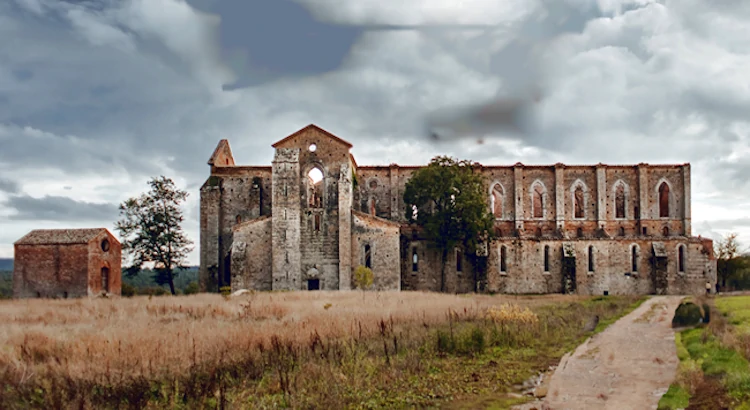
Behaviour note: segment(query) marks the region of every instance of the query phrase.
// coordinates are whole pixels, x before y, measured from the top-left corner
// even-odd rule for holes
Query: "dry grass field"
[[[230,298],[209,294],[179,297],[143,297],[104,299],[0,301],[0,381],[5,388],[0,393],[2,407],[151,408],[333,408],[375,408],[431,405],[476,394],[497,393],[532,371],[532,366],[497,368],[506,356],[517,362],[517,354],[506,355],[510,349],[527,349],[525,355],[536,357],[540,368],[584,337],[583,325],[596,313],[604,320],[620,316],[635,298],[588,298],[556,295],[529,297],[442,294],[409,292],[283,292],[279,293],[256,293]],[[479,384],[476,367],[477,361],[495,364]],[[465,377],[478,386],[475,392],[453,385]],[[536,345],[545,342],[544,352]]]

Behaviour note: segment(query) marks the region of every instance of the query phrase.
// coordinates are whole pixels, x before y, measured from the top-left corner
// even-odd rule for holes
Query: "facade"
[[[488,209],[495,215],[497,239],[471,256],[458,249],[449,254],[444,280],[441,274],[441,255],[421,236],[419,228],[407,222],[403,192],[410,177],[420,166],[358,166],[350,152],[351,144],[312,124],[274,144],[275,154],[272,166],[236,166],[228,142],[222,139],[210,159],[211,175],[201,189],[200,222],[200,277],[203,290],[215,291],[224,286],[262,290],[352,289],[352,272],[359,264],[373,269],[376,288],[384,290],[419,290],[465,292],[619,294],[689,294],[705,292],[706,282],[715,283],[716,267],[711,240],[691,236],[690,165],[569,165],[531,166],[518,163],[511,166],[476,166],[486,179]]]
[[[121,295],[121,244],[105,227],[95,229],[76,229],[34,230],[14,243],[14,253],[13,294],[15,298],[61,298],[91,296],[103,294]]]

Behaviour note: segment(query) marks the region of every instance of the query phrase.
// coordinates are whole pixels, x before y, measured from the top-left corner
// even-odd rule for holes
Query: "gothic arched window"
[[[578,185],[574,191],[574,218],[584,218],[584,191],[582,186]]]
[[[659,187],[659,217],[669,217],[669,210],[670,200],[669,196],[670,192],[670,188],[666,182],[662,182],[662,183]]]
[[[498,184],[495,184],[492,189],[490,201],[491,201],[492,212],[495,218],[503,218],[503,194],[504,194],[502,186]]]
[[[316,167],[311,169],[308,173],[308,187],[307,191],[308,197],[308,207],[314,208],[318,208],[322,207],[323,187],[323,171]]]
[[[533,185],[532,192],[533,197],[532,204],[532,214],[534,218],[544,218],[544,200],[545,188],[539,181]]]
[[[615,190],[615,218],[625,218],[625,210],[626,204],[625,191],[625,187],[623,183],[619,183]]]

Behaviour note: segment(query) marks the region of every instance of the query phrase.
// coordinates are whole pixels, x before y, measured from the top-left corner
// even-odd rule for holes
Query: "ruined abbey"
[[[441,256],[405,218],[407,206],[403,201],[404,186],[418,166],[359,166],[350,152],[352,144],[312,124],[273,144],[275,155],[271,166],[236,166],[228,141],[221,140],[209,161],[210,175],[200,191],[200,276],[202,290],[217,291],[221,288],[267,290],[351,290],[353,270],[359,265],[372,268],[375,288],[383,290],[421,290],[459,292],[622,294],[692,294],[705,292],[706,284],[715,284],[716,267],[711,240],[691,236],[690,165],[539,165],[477,166],[477,170],[486,176],[487,209],[494,214],[499,238],[469,256],[459,247],[449,255],[444,282],[441,276]]]

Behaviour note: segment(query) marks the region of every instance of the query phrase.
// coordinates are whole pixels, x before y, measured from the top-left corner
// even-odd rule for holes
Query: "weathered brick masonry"
[[[486,179],[488,209],[495,215],[498,238],[477,255],[465,255],[461,248],[449,253],[444,285],[441,281],[441,256],[421,236],[418,228],[407,223],[403,191],[416,166],[358,166],[350,152],[351,144],[312,124],[274,144],[276,153],[271,167],[236,166],[228,142],[222,139],[209,161],[212,173],[201,189],[201,287],[212,292],[223,286],[259,289],[351,289],[352,271],[359,265],[372,267],[377,289],[445,290],[451,292],[553,293],[566,291],[587,294],[703,293],[707,282],[715,283],[716,265],[710,240],[691,236],[690,165],[571,165],[530,166],[519,163],[511,166],[476,166]]]
[[[78,297],[99,295],[104,292],[115,295],[121,295],[121,243],[105,228],[89,229],[33,230],[13,244],[15,253],[14,259],[13,292],[15,298],[28,298],[33,297],[56,298]]]

